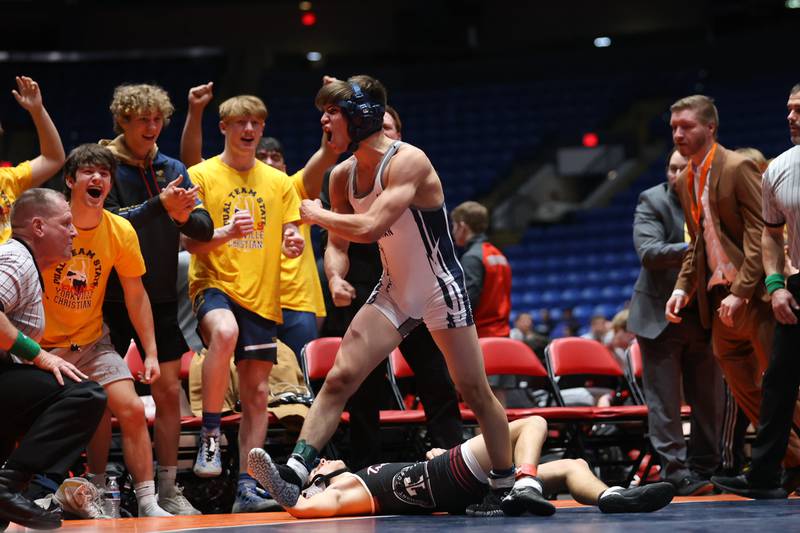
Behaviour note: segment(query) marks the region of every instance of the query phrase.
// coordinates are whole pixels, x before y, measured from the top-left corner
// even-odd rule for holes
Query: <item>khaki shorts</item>
[[[75,366],[92,380],[104,386],[116,381],[127,379],[134,380],[125,361],[115,350],[111,343],[108,331],[104,328],[102,337],[93,343],[82,346],[78,351],[74,351],[70,348],[55,348],[47,350],[52,353],[58,355]]]

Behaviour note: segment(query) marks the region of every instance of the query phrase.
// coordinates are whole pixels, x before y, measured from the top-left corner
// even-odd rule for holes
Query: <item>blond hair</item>
[[[714,132],[715,139],[719,128],[719,114],[714,102],[713,98],[703,95],[698,94],[685,97],[678,100],[670,106],[670,111],[673,113],[687,109],[690,109],[696,113],[700,122],[706,125],[712,123],[715,125]]]
[[[175,111],[167,92],[161,86],[146,84],[124,84],[115,88],[109,109],[114,117],[114,131],[119,134],[124,133],[119,124],[119,120],[129,122],[134,114],[143,114],[150,111],[158,111],[163,117],[165,126],[169,124],[170,118]]]
[[[239,95],[228,99],[222,102],[219,106],[219,114],[220,118],[223,122],[235,117],[254,116],[265,122],[268,115],[267,107],[261,99],[252,95]]]

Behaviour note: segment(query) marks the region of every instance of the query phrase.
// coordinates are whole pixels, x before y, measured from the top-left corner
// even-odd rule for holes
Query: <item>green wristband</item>
[[[38,343],[20,331],[16,340],[10,349],[9,352],[26,360],[31,361],[38,355],[41,349]]]
[[[769,274],[765,279],[765,283],[767,291],[770,295],[774,292],[779,289],[785,288],[785,279],[783,275],[779,273]]]

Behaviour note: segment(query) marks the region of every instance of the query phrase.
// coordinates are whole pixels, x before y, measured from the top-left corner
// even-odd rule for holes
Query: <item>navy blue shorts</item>
[[[225,309],[230,311],[235,317],[239,330],[237,342],[234,352],[234,361],[238,363],[242,360],[256,360],[277,363],[277,327],[276,323],[240,306],[222,291],[215,288],[209,288],[199,293],[194,300],[193,307],[199,324],[208,312],[217,309]],[[203,343],[207,348],[207,341],[203,338]]]

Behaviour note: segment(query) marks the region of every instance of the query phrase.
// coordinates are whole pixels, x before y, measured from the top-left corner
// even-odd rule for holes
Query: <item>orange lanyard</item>
[[[697,228],[700,227],[699,223],[702,210],[702,197],[705,187],[707,178],[714,156],[717,146],[715,142],[707,155],[700,171],[699,186],[695,191],[694,184],[694,168],[690,161],[688,172],[688,176],[687,180],[690,194],[690,198],[694,197],[695,199],[691,206],[692,215]]]

